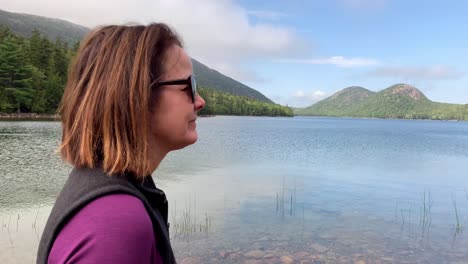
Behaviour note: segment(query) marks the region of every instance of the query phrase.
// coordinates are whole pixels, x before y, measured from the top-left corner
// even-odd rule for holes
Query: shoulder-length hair
[[[167,50],[173,45],[183,46],[180,39],[166,24],[157,23],[146,26],[141,25],[129,26],[108,26],[96,29],[86,37],[70,67],[68,80],[58,112],[61,118],[63,132],[60,150],[62,158],[77,167],[86,167],[90,168],[101,167],[110,175],[115,174],[131,173],[141,178],[151,174],[150,161],[148,155],[148,128],[150,120],[149,113],[153,106],[156,96],[151,90],[151,86],[164,73],[163,58]]]

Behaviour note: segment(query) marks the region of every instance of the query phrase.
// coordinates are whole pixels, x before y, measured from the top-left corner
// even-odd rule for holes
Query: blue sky
[[[176,29],[184,39],[186,48],[192,57],[258,90],[278,103],[294,106],[307,106],[346,87],[355,85],[378,91],[397,83],[406,83],[416,86],[434,101],[467,104],[468,98],[468,2],[451,0],[442,1],[400,0],[337,0],[319,1],[279,0],[275,1],[255,0],[105,0],[98,1],[88,0],[75,1],[71,0],[0,0],[0,6],[8,11],[29,13],[63,19],[90,27],[104,24],[133,22],[146,23],[153,21],[166,22]]]
[[[282,63],[259,61],[250,67],[259,71],[261,77],[265,79],[265,83],[247,82],[277,100],[302,106],[349,86],[358,85],[374,91],[378,91],[396,83],[406,82],[420,88],[431,100],[455,103],[468,103],[468,15],[468,2],[464,1],[319,1],[278,1],[273,4],[269,1],[240,1],[250,10],[264,10],[267,6],[271,17],[276,11],[276,19],[273,23],[288,27],[295,31],[298,36],[309,44],[308,49],[296,60],[286,60]],[[363,60],[353,65],[340,65],[340,61],[352,60],[358,58]],[[334,63],[325,60],[333,57],[344,57],[340,60],[336,59]],[[252,18],[252,23],[261,23],[264,19]]]

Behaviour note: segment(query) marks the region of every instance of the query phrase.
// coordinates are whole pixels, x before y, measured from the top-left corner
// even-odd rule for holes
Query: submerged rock
[[[313,243],[315,244],[311,244],[310,247],[314,250],[319,253],[323,253],[328,251],[328,248],[325,247],[321,245],[317,244]]]
[[[260,259],[261,258],[266,254],[264,251],[260,250],[256,249],[258,250],[252,250],[244,254],[245,257]]]
[[[268,252],[263,256],[263,259],[269,259],[273,258],[278,257],[278,254],[276,252],[272,251]]]
[[[269,258],[267,259],[263,259],[263,263],[266,264],[277,264],[281,262],[279,258]]]
[[[283,256],[279,259],[281,259],[281,263],[287,264],[291,264],[294,263],[294,259],[290,256]]]
[[[229,252],[222,250],[224,251],[220,251],[218,255],[222,258],[226,258],[229,254]]]
[[[182,258],[181,264],[201,264],[202,262],[201,258],[199,257],[187,257],[183,259]]]
[[[263,263],[259,260],[247,260],[243,263],[246,264],[260,264]]]
[[[236,260],[240,258],[240,254],[239,254],[235,252],[234,252],[232,253],[231,253],[227,256],[229,256],[229,259],[234,260]]]
[[[309,253],[308,252],[300,251],[302,252],[297,252],[293,254],[293,257],[296,259],[303,259],[309,255]]]

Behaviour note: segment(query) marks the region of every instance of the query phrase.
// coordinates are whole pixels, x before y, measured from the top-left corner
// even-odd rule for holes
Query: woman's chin
[[[185,138],[182,140],[173,145],[172,150],[176,150],[184,148],[193,144],[198,140],[198,135],[196,131],[192,131],[188,133],[187,133]]]
[[[189,134],[189,145],[196,143],[196,142],[198,139],[198,134],[196,130],[192,131]]]

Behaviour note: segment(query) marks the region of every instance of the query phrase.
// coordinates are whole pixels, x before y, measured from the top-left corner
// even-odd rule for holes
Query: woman
[[[63,130],[62,143],[60,149],[62,158],[72,164],[74,168],[57,199],[43,233],[39,247],[37,263],[176,263],[169,240],[167,217],[167,201],[163,192],[155,187],[151,175],[168,152],[193,144],[197,139],[196,122],[197,114],[206,104],[196,92],[196,86],[190,57],[184,51],[179,37],[165,24],[152,24],[147,26],[107,26],[92,32],[83,43],[71,67],[68,81],[59,110]]]

